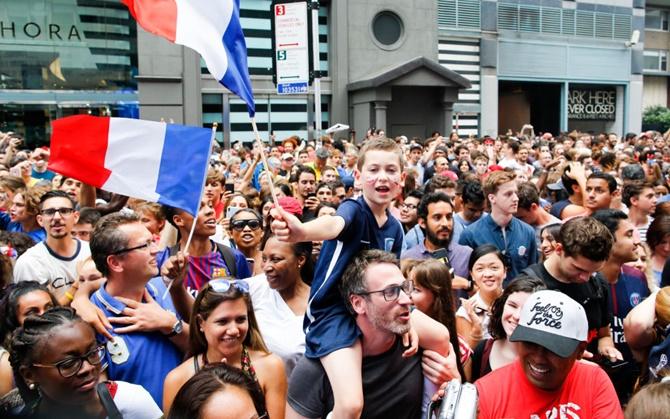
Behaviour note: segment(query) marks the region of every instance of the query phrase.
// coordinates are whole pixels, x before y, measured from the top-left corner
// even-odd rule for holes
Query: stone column
[[[388,102],[386,101],[374,101],[375,117],[375,128],[384,130],[386,133],[387,129],[387,117],[386,119],[387,114]]]
[[[444,137],[447,138],[449,137],[453,128],[453,102],[442,102],[442,113],[443,127],[441,128],[441,132]]]

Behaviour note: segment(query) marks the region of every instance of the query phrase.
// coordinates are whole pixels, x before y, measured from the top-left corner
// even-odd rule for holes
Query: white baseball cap
[[[532,342],[545,348],[563,358],[567,358],[573,354],[579,344],[587,340],[588,332],[588,321],[583,307],[577,302],[561,292],[549,290],[543,290],[532,294],[522,308],[518,325],[510,338],[510,341]]]

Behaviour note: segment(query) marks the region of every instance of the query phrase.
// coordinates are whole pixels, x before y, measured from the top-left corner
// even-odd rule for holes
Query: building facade
[[[531,122],[537,132],[580,130],[621,133],[640,130],[642,109],[650,103],[668,103],[667,64],[668,12],[660,5],[637,0],[365,0],[319,0],[319,57],[322,74],[321,129],[339,122],[350,125],[360,139],[367,127],[383,128],[389,135],[428,136],[434,129],[446,133],[455,129],[460,136],[505,134]],[[39,141],[48,139],[48,122],[54,118],[79,113],[137,116],[150,120],[162,120],[210,127],[216,122],[218,141],[252,141],[253,135],[244,104],[210,76],[197,53],[147,33],[136,26],[124,6],[115,0],[3,0],[0,8],[0,129],[22,132]],[[250,72],[257,106],[256,119],[262,136],[279,139],[294,134],[311,138],[314,134],[314,98],[312,94],[279,96],[272,81],[271,0],[242,0],[240,13],[248,48]]]
[[[24,136],[29,145],[47,143],[50,133],[50,120],[79,113],[134,117],[139,117],[139,100],[137,92],[137,43],[136,26],[125,7],[117,0],[3,0],[0,4],[0,130],[17,132]]]

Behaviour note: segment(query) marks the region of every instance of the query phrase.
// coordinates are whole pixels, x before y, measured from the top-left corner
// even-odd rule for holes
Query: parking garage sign
[[[613,88],[580,88],[570,88],[568,98],[568,118],[576,120],[615,120],[616,106],[616,90]]]
[[[278,94],[282,95],[291,94],[308,94],[309,72],[308,15],[307,1],[302,2],[274,3],[273,8],[275,51],[275,74]]]

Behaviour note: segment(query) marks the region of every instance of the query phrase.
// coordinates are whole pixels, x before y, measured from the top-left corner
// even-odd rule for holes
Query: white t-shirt
[[[479,292],[478,292],[470,298],[476,300],[476,306],[486,309],[488,311],[477,316],[481,319],[481,324],[483,335],[483,340],[491,338],[489,330],[490,317],[488,313],[489,308],[484,302],[481,298]],[[455,314],[455,316],[464,318],[470,322],[472,322],[464,306],[460,306]]]
[[[278,292],[270,287],[264,274],[245,279],[250,284],[250,294],[256,318],[263,338],[270,351],[278,356],[284,361],[287,377],[290,375],[297,362],[302,358],[305,350],[305,335],[303,329],[303,321],[304,315],[296,315],[286,303]]]
[[[50,291],[58,298],[64,295],[71,285],[77,279],[76,266],[78,262],[90,256],[90,251],[88,242],[81,241],[77,239],[73,239],[78,243],[75,255],[69,258],[64,258],[58,255],[48,247],[45,241],[39,243],[29,249],[17,259],[13,273],[13,281],[16,283],[23,281],[33,280],[47,285]]]
[[[141,386],[122,381],[114,381],[118,385],[116,393],[113,398],[115,404],[124,419],[157,419],[163,416],[162,412],[146,389]]]

